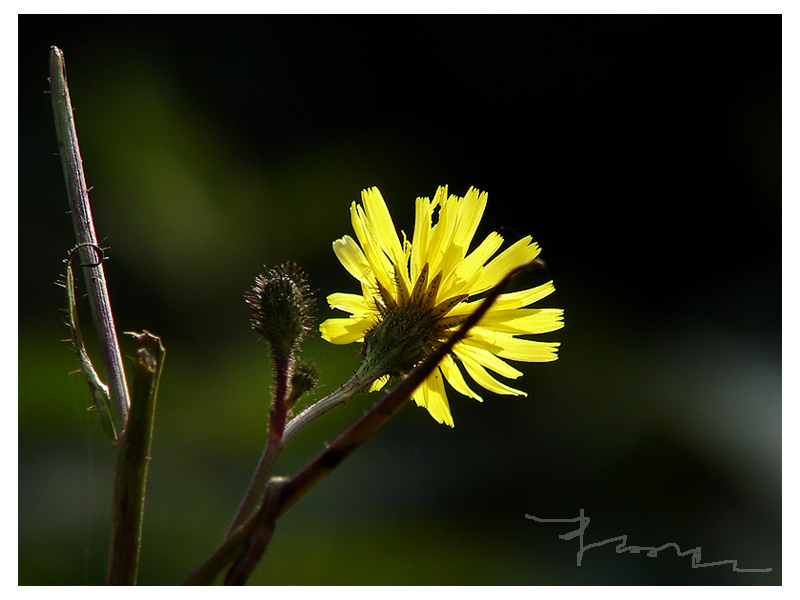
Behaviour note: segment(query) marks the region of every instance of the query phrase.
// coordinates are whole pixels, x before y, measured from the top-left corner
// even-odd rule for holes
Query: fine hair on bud
[[[251,325],[258,335],[272,347],[273,352],[285,357],[297,351],[299,345],[312,329],[314,324],[314,301],[304,272],[294,263],[288,262],[270,269],[256,277],[252,289],[245,293],[245,301],[253,310]]]

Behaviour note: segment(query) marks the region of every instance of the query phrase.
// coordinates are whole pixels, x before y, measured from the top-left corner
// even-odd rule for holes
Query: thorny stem
[[[59,151],[61,157],[74,229],[80,250],[82,263],[89,266],[84,267],[84,277],[99,347],[108,380],[112,414],[116,431],[120,434],[125,429],[130,399],[102,264],[97,264],[96,249],[98,245],[84,173],[65,70],[63,51],[53,46],[50,55],[50,72],[51,94]]]
[[[225,540],[212,554],[183,581],[183,585],[210,585],[218,573],[234,560],[239,564],[250,561],[254,552],[263,553],[264,548],[252,541],[271,537],[276,518],[283,514],[380,428],[401,408],[415,390],[430,374],[442,359],[480,320],[491,307],[515,275],[524,270],[541,266],[541,261],[534,261],[510,271],[503,280],[490,290],[478,307],[447,340],[442,344],[420,365],[393,388],[300,472],[287,482],[280,481],[279,497],[276,503],[274,496],[268,495],[257,512],[251,516],[230,535]],[[228,574],[237,572],[235,566]],[[235,583],[244,583],[240,578]]]

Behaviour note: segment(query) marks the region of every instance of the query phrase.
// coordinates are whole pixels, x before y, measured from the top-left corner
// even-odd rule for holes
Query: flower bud
[[[245,301],[253,310],[251,325],[261,338],[271,345],[273,352],[284,358],[297,350],[300,343],[308,334],[314,323],[313,315],[314,301],[304,273],[298,266],[290,262],[270,269],[263,275],[256,276],[254,287],[245,294]]]
[[[296,367],[291,379],[291,384],[290,393],[287,399],[287,405],[290,410],[301,396],[312,389],[317,385],[319,378],[318,373],[313,365],[301,362]]]

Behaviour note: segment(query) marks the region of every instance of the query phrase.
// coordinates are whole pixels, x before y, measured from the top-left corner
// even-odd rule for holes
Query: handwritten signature
[[[627,534],[586,545],[584,543],[584,532],[588,527],[590,519],[584,516],[584,510],[580,508],[580,516],[572,519],[546,519],[526,514],[525,518],[544,523],[580,523],[579,528],[566,534],[558,535],[562,539],[568,541],[578,536],[580,545],[577,555],[577,566],[581,566],[583,555],[590,548],[602,546],[609,543],[620,542],[616,547],[616,553],[628,552],[632,554],[636,554],[646,551],[648,557],[656,557],[660,551],[670,548],[674,548],[679,556],[692,555],[692,568],[698,568],[720,566],[730,563],[734,572],[751,573],[762,573],[771,572],[772,568],[758,569],[739,569],[737,560],[727,560],[705,563],[701,563],[701,548],[699,547],[684,551],[675,543],[668,543],[658,547],[627,546]]]

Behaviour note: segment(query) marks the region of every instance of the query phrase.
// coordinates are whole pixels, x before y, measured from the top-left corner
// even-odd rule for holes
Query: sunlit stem
[[[50,52],[50,72],[51,94],[57,137],[74,229],[84,267],[84,273],[90,306],[101,356],[108,380],[111,408],[115,430],[119,435],[125,429],[129,404],[129,394],[102,264],[96,264],[95,249],[98,243],[93,221],[67,81],[63,53],[55,45]]]
[[[346,402],[362,392],[367,390],[376,379],[383,375],[380,368],[374,366],[363,363],[348,381],[339,388],[324,398],[309,406],[289,421],[286,427],[283,437],[284,447],[298,432],[312,421],[318,418],[334,408]]]

